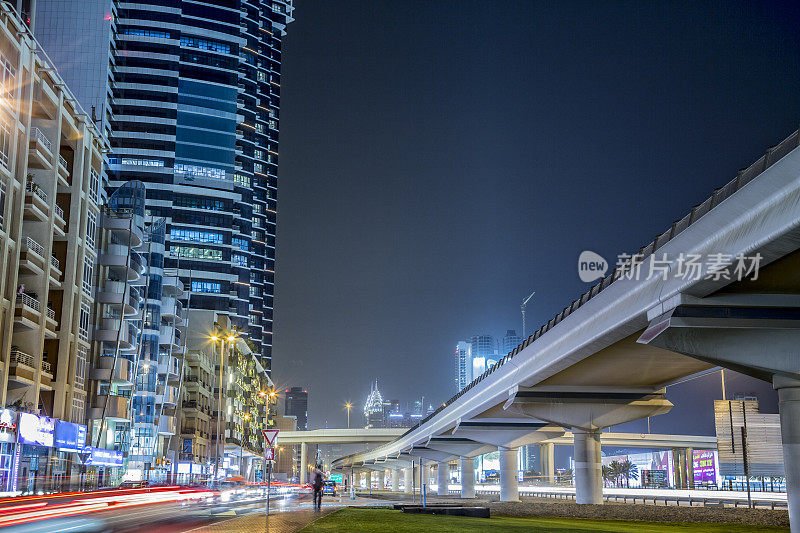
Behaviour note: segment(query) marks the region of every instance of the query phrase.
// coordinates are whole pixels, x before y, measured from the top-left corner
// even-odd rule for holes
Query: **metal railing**
[[[35,299],[27,294],[22,294],[16,295],[16,305],[23,305],[31,308],[38,312],[40,311],[40,303]]]
[[[64,216],[64,212],[62,208],[60,206],[56,205],[54,206],[55,214],[63,220],[65,220]]]
[[[10,364],[22,364],[30,367],[35,368],[35,362],[33,356],[21,351],[17,348],[12,346],[10,353]]]
[[[432,413],[410,428],[403,436],[408,435],[427,422],[500,368],[507,362],[571,314],[628,272],[633,265],[640,264],[646,258],[665,245],[714,208],[750,182],[790,152],[800,146],[800,129],[777,145],[767,150],[765,155],[745,169],[740,170],[735,178],[713,192],[708,199],[692,208],[686,216],[674,222],[668,230],[659,235],[650,243],[640,248],[639,252],[629,259],[627,263],[617,268],[564,309],[483,373]]]
[[[41,130],[37,127],[31,127],[31,140],[38,140],[47,147],[48,150],[52,150],[52,146],[50,141]]]
[[[65,167],[66,168],[68,168],[67,160],[62,156],[64,155],[59,154],[59,163]]]
[[[32,238],[30,237],[26,237],[25,242],[25,246],[27,250],[32,251],[38,254],[39,256],[44,257],[44,247]]]
[[[50,363],[46,361],[43,360],[41,364],[41,371],[52,375],[52,367]]]
[[[55,256],[51,256],[51,265],[57,269],[58,270],[60,270],[60,262]]]
[[[34,194],[47,203],[48,198],[47,194],[40,186],[33,182],[28,182],[26,186],[26,191]]]
[[[55,312],[52,308],[48,307],[47,306],[46,311],[47,318],[49,318],[53,320],[55,320]]]

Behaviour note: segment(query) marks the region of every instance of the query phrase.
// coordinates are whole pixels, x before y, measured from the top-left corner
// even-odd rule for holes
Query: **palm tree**
[[[615,487],[619,485],[619,481],[621,476],[623,475],[621,469],[621,464],[618,460],[613,460],[608,466],[608,475],[610,480],[612,480]]]
[[[602,465],[602,477],[604,482],[604,486],[607,486],[608,484],[613,478],[612,474],[611,469],[608,465]]]
[[[619,471],[621,476],[625,477],[626,481],[626,486],[630,487],[629,486],[629,479],[638,479],[638,467],[629,460],[627,458],[625,461],[619,464]]]

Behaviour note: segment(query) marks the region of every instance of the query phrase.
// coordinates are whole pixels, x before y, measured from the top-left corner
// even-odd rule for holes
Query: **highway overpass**
[[[668,412],[673,405],[664,397],[666,385],[719,366],[769,380],[778,391],[790,518],[793,533],[800,533],[800,290],[800,136],[797,131],[661,233],[628,261],[605,277],[430,416],[392,442],[334,461],[334,468],[404,469],[407,482],[414,475],[412,459],[421,458],[443,465],[457,457],[462,463],[462,496],[475,495],[471,469],[463,467],[470,458],[489,450],[500,451],[500,500],[518,500],[516,447],[562,437],[566,428],[574,434],[576,502],[602,504],[601,429]],[[758,266],[758,277],[744,280],[722,275],[724,266],[730,274],[746,263]],[[446,490],[446,468],[440,468],[440,485]],[[693,257],[698,264],[687,272]]]

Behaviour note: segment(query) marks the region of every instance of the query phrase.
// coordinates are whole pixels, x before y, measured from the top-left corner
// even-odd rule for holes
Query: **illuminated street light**
[[[352,406],[352,404],[348,402],[345,406],[347,410],[347,427],[349,430],[350,426],[350,410]]]

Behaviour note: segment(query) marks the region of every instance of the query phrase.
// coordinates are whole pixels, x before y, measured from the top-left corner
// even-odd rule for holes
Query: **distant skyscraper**
[[[456,390],[459,391],[468,385],[471,380],[470,344],[464,341],[458,341],[454,356],[455,366],[455,376]]]
[[[484,334],[482,335],[476,335],[472,337],[470,342],[471,358],[471,377],[474,379],[484,373],[486,369],[496,362],[498,358],[498,342],[494,336]]]
[[[504,355],[514,350],[522,341],[521,337],[517,336],[516,330],[510,329],[506,333],[503,337],[502,342],[503,348],[501,354]]]
[[[377,385],[377,379],[371,386],[370,394],[369,394],[364,407],[364,413],[366,420],[366,428],[381,428],[385,426],[384,411],[384,404],[383,399]]]
[[[308,430],[308,414],[307,410],[308,400],[308,392],[300,387],[292,387],[285,390],[285,407],[284,411],[285,416],[292,416],[296,417],[297,423],[297,430]]]

